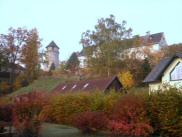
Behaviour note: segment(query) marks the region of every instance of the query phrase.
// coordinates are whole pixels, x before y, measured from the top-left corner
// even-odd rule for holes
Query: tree
[[[40,46],[40,41],[37,30],[36,29],[32,29],[29,33],[29,35],[26,41],[26,43],[24,47],[22,49],[22,57],[21,61],[25,66],[25,77],[28,82],[31,82],[38,77],[39,73],[39,68],[40,70],[39,63],[39,55],[38,50]]]
[[[3,47],[4,46],[0,45],[0,72],[3,67],[6,68],[9,62],[8,58],[6,53],[4,53]]]
[[[126,90],[129,89],[134,86],[135,83],[132,75],[130,71],[123,71],[119,73],[119,78],[125,90],[126,88]]]
[[[13,83],[15,79],[15,74],[16,64],[20,62],[22,55],[21,57],[22,48],[25,44],[28,37],[28,33],[27,29],[19,28],[16,29],[10,28],[9,27],[8,34],[2,34],[0,37],[0,44],[3,48],[4,53],[7,55],[9,63],[9,66],[11,70],[10,73],[10,82],[12,88],[13,84]]]
[[[72,54],[66,63],[66,69],[71,71],[72,72],[78,71],[79,66],[79,62],[76,52],[73,52]]]
[[[50,72],[54,70],[55,70],[55,65],[56,64],[52,63],[49,70]]]
[[[182,51],[182,43],[178,43],[180,44],[175,44],[167,46],[168,47],[163,47],[162,50],[163,51],[165,56],[167,57],[172,56],[176,53],[181,53]]]
[[[145,58],[143,61],[142,66],[141,64],[142,73],[143,75],[142,76],[143,81],[145,77],[150,73],[151,69],[150,64],[148,58]]]
[[[82,37],[80,42],[83,46],[85,55],[86,55],[88,67],[92,73],[95,73],[101,75],[105,75],[109,76],[114,73],[116,73],[122,65],[121,56],[121,52],[125,49],[130,47],[133,46],[134,42],[135,39],[127,39],[130,38],[132,29],[130,28],[126,29],[126,21],[123,21],[122,24],[117,23],[114,16],[110,14],[110,18],[103,18],[99,19],[97,24],[95,26],[95,30],[93,31],[88,30],[82,34]]]
[[[99,19],[97,24],[95,26],[95,31],[92,31],[88,30],[82,34],[82,37],[80,42],[83,46],[84,47],[92,46],[97,45],[101,45],[102,43],[106,43],[115,40],[122,40],[130,37],[132,29],[131,28],[127,29],[126,28],[126,21],[122,21],[122,24],[117,23],[114,15],[110,15],[110,17],[105,19],[103,18]]]

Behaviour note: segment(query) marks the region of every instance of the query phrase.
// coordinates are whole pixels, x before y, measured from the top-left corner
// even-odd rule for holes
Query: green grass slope
[[[44,91],[49,92],[55,88],[59,83],[65,82],[65,79],[64,78],[60,78],[46,77],[42,77],[36,80],[32,83],[26,87],[23,87],[9,95],[11,96],[20,95],[20,94],[24,94],[34,91]]]

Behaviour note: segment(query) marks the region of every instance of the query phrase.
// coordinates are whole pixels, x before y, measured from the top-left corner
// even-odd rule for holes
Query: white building
[[[54,65],[55,69],[59,67],[59,47],[56,45],[54,41],[53,41],[45,48],[47,49],[46,54],[46,61],[47,61],[44,65],[44,69],[45,71],[49,71],[51,66]]]
[[[145,57],[145,53],[144,52],[146,48],[150,49],[153,52],[160,50],[161,48],[167,46],[167,44],[164,33],[163,32],[152,34],[149,33],[151,32],[146,32],[148,33],[144,36],[139,37],[140,43],[142,45],[134,47],[130,48],[129,48],[125,50],[121,53],[121,58],[124,58],[124,55],[130,56],[131,55],[132,57],[132,53],[136,53],[136,57],[139,58],[143,59]],[[87,63],[86,58],[84,54],[82,49],[82,51],[78,54],[78,58],[80,62],[80,67],[83,68],[87,66],[86,61]],[[97,46],[96,47],[97,49]]]
[[[144,82],[145,84],[146,82],[149,86],[149,91],[151,92],[155,91],[168,89],[169,87],[173,87],[178,89],[180,88],[181,90],[182,86],[182,53],[178,53],[170,57],[166,58],[162,60],[161,60],[159,64],[155,66],[145,79]]]

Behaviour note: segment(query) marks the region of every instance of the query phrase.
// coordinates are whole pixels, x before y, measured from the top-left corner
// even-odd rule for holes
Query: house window
[[[172,70],[170,76],[172,81],[173,80],[182,80],[182,63],[180,63],[182,62],[178,63],[174,69]]]

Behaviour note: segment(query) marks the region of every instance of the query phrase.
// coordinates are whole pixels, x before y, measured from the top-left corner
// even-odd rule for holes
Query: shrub
[[[82,133],[88,133],[86,134],[96,132],[100,130],[106,129],[106,127],[108,123],[108,119],[104,113],[102,112],[84,112],[80,113],[74,116],[73,121],[73,125],[82,131]]]
[[[10,87],[10,85],[6,82],[1,82],[0,85],[0,89],[3,94],[7,93],[9,91]]]
[[[42,113],[42,111],[43,107],[47,104],[47,100],[46,95],[42,92],[33,92],[28,94],[20,96],[15,98],[13,110],[13,124],[17,131],[19,136],[21,137],[27,136],[31,137],[38,136],[39,131],[41,124],[46,118],[45,114]]]
[[[150,95],[147,102],[148,102],[148,111],[150,118],[152,122],[152,126],[154,127],[155,134],[160,134],[160,136],[168,137],[170,136],[181,137],[182,135],[182,93],[175,90],[176,89],[170,89],[172,90],[162,92],[154,93]]]
[[[50,101],[48,105],[44,108],[44,113],[47,113],[49,121],[64,124],[70,124],[70,117],[75,114],[78,113],[91,110],[90,109],[90,105],[91,99],[88,93],[66,93],[68,94],[63,94],[54,96],[54,94]]]
[[[12,105],[8,104],[6,105],[0,105],[0,121],[11,122],[12,120]]]
[[[14,91],[19,89],[19,87],[20,89],[22,85],[20,80],[16,79],[14,83],[13,84],[13,89]]]
[[[110,92],[106,94],[101,92],[94,92],[90,94],[91,104],[91,111],[103,111],[107,114],[109,114],[107,115],[111,114],[116,103],[123,94],[119,93],[117,93],[114,91],[110,91]]]
[[[108,127],[111,131],[113,136],[129,136],[138,137],[142,136],[144,137],[149,136],[152,132],[153,131],[151,126],[150,125],[148,117],[147,119],[147,114],[145,108],[145,101],[140,98],[136,96],[132,95],[126,95],[122,97],[121,98],[116,105],[114,110],[112,119]]]

